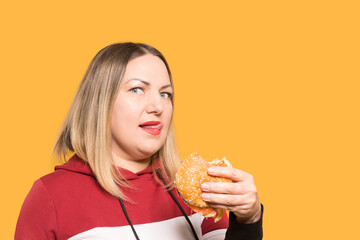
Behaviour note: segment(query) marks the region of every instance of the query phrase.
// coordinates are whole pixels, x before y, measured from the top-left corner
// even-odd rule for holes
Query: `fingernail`
[[[215,169],[213,168],[209,168],[208,171],[208,173],[213,174],[211,173],[215,173]]]
[[[205,183],[201,185],[201,189],[204,191],[208,191],[209,189],[209,185]]]
[[[205,201],[209,200],[209,194],[204,193],[202,194],[201,195],[203,200]]]

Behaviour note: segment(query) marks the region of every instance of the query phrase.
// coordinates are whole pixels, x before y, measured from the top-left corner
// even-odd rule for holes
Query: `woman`
[[[15,239],[141,239],[224,239],[226,233],[226,239],[262,239],[262,211],[251,175],[236,169],[226,168],[217,168],[209,169],[209,174],[231,178],[235,182],[224,185],[217,183],[207,183],[202,186],[203,198],[215,207],[230,210],[230,221],[225,217],[215,224],[212,219],[206,219],[198,214],[192,214],[191,211],[177,195],[173,186],[174,178],[179,162],[175,146],[172,124],[174,91],[170,70],[164,57],[157,49],[145,44],[122,43],[110,45],[101,50],[92,61],[81,83],[61,130],[54,148],[55,155],[64,158],[69,154],[75,153],[65,164],[56,167],[54,172],[43,177],[36,181],[25,200],[20,213],[15,234]],[[168,191],[163,185],[169,185]]]

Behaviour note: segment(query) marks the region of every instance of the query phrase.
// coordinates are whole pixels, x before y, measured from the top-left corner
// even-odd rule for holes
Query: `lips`
[[[146,132],[152,135],[159,135],[161,133],[161,129],[163,125],[161,122],[157,121],[147,121],[149,122],[145,122],[139,125],[140,128]]]

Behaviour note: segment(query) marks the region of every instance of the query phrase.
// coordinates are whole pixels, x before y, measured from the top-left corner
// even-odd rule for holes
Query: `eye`
[[[142,94],[143,93],[143,89],[142,89],[138,87],[130,89],[130,91],[136,94]]]
[[[163,98],[171,98],[172,96],[172,94],[168,92],[164,92],[160,93],[160,96]]]

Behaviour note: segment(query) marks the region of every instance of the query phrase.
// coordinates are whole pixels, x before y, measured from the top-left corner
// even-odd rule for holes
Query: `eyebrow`
[[[144,80],[137,78],[134,78],[130,79],[124,83],[128,83],[130,81],[134,80],[139,81],[148,86],[150,86],[150,83]],[[171,84],[168,84],[163,86],[159,89],[161,90],[164,89],[168,87],[171,87]]]

